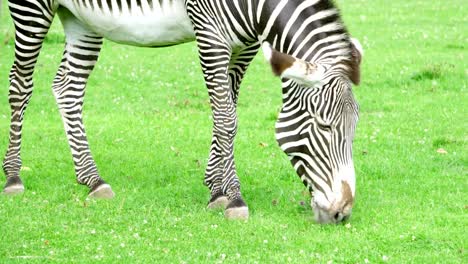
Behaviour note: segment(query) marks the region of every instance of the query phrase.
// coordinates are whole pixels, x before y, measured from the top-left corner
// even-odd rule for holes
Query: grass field
[[[314,225],[308,194],[274,139],[274,125],[281,102],[280,82],[272,76],[268,66],[259,55],[251,67],[242,86],[238,113],[240,120],[236,146],[236,160],[245,198],[250,207],[251,216],[248,222],[225,221],[222,212],[204,209],[210,193],[202,183],[211,135],[211,114],[194,43],[164,49],[145,49],[106,43],[88,86],[84,114],[90,144],[101,174],[112,186],[117,195],[112,201],[86,200],[88,189],[76,183],[70,152],[50,87],[63,50],[62,30],[57,18],[45,44],[35,73],[35,91],[25,119],[23,139],[23,179],[27,192],[16,197],[0,196],[0,263],[92,263],[284,263],[468,263],[468,221],[467,140],[468,14],[465,1],[339,0],[339,5],[348,28],[364,45],[365,53],[362,69],[362,85],[353,89],[361,110],[354,147],[354,159],[357,177],[357,197],[351,220],[347,225]],[[14,55],[13,28],[3,0],[0,22],[0,152],[6,151],[9,125],[8,74]]]

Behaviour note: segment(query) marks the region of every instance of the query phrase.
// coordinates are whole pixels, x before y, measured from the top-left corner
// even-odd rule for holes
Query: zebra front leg
[[[260,45],[256,43],[251,46],[249,46],[235,54],[231,54],[228,73],[229,85],[229,90],[231,93],[231,97],[234,104],[234,111],[236,110],[239,91],[241,82],[250,63],[255,56]],[[211,183],[212,187],[210,187],[212,194],[208,206],[210,208],[226,208],[229,202],[226,196],[222,191],[222,176],[210,181],[209,175],[218,175],[212,171],[216,168],[216,164],[219,164],[217,153],[220,153],[217,142],[217,138],[214,134],[210,152],[210,157],[206,175],[207,175],[206,183]],[[220,168],[221,172],[222,174],[222,168]]]
[[[235,136],[237,132],[237,121],[236,108],[233,99],[233,94],[230,90],[228,75],[229,62],[231,55],[229,49],[222,47],[207,47],[206,43],[201,44],[199,39],[200,58],[205,79],[209,94],[214,123],[212,144],[207,169],[205,176],[205,182],[211,190],[211,203],[218,197],[227,197],[227,203],[225,212],[225,216],[229,219],[248,219],[248,208],[241,195],[240,188],[240,183],[236,171],[233,153],[234,149],[233,145]]]
[[[53,90],[61,115],[64,124],[65,130],[71,150],[74,163],[76,176],[79,183],[88,186],[90,190],[89,196],[96,198],[112,198],[114,194],[110,186],[99,176],[95,162],[91,154],[82,119],[82,109],[85,90],[88,78],[91,73],[98,58],[103,41],[102,37],[97,35],[91,31],[77,19],[67,10],[63,8],[59,8],[58,13],[64,27],[66,39],[65,49],[62,60],[53,84]]]
[[[4,193],[9,194],[20,193],[24,191],[24,187],[20,177],[20,171],[22,164],[20,154],[22,133],[23,119],[25,111],[32,95],[33,87],[33,72],[42,46],[43,40],[52,22],[54,11],[47,3],[40,3],[37,1],[18,1],[10,0],[9,5],[10,13],[13,19],[15,26],[15,60],[10,72],[9,79],[10,83],[9,90],[9,102],[11,110],[11,120],[9,136],[9,144],[2,166],[6,176],[6,183],[4,187]]]
[[[207,168],[206,169],[204,182],[210,190],[210,199],[207,206],[210,209],[225,209],[229,202],[228,198],[222,189],[222,179],[223,169],[221,165],[220,159],[222,158],[221,151],[219,148],[219,141],[217,135],[213,132],[212,140],[210,150]]]

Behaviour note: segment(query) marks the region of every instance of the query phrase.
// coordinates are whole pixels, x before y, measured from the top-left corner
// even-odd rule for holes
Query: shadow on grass
[[[411,76],[411,80],[417,81],[432,80],[439,79],[453,70],[455,66],[452,64],[430,64],[418,72],[414,74]]]

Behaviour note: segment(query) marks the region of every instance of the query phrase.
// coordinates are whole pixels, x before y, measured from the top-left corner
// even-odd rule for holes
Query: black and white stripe
[[[292,80],[283,79],[283,107],[276,126],[278,143],[291,158],[293,165],[307,186],[330,199],[336,191],[336,176],[343,164],[352,167],[351,144],[357,117],[357,107],[351,92],[353,45],[334,5],[326,0],[129,0],[9,0],[10,11],[16,27],[16,58],[10,74],[10,102],[12,109],[10,143],[3,167],[7,177],[6,191],[10,188],[22,188],[19,172],[21,165],[20,150],[23,115],[32,93],[32,73],[45,35],[55,14],[58,13],[65,29],[66,41],[64,54],[53,87],[72,152],[78,182],[87,185],[93,195],[109,197],[113,195],[112,190],[100,177],[90,151],[82,119],[83,97],[87,80],[98,58],[103,39],[107,37],[115,41],[142,46],[165,46],[196,39],[199,49],[200,60],[211,103],[214,123],[212,142],[204,182],[211,189],[211,203],[224,199],[226,203],[226,216],[233,218],[247,218],[248,208],[242,198],[233,155],[237,123],[236,109],[240,84],[249,65],[262,43],[270,43],[275,50],[312,63],[324,70],[322,86],[313,88],[303,86]],[[166,15],[168,20],[149,26],[159,30],[158,34],[167,40],[149,39],[141,28],[133,30],[141,34],[125,39],[125,35],[107,31],[101,23],[117,22],[123,30],[132,31],[131,21],[143,22]],[[190,22],[194,32],[186,29],[179,36],[172,38],[159,28],[170,19],[170,12],[177,14],[176,21],[181,29]]]

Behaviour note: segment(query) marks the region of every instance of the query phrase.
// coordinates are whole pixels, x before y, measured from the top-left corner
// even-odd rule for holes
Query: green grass
[[[58,111],[50,87],[61,57],[63,36],[57,19],[45,43],[35,74],[35,91],[25,120],[22,152],[26,193],[16,197],[0,196],[0,263],[74,263],[198,263],[202,262],[251,263],[365,263],[366,259],[371,263],[467,263],[467,189],[467,61],[468,17],[463,0],[441,1],[343,1],[339,2],[347,27],[364,45],[365,53],[362,69],[362,85],[354,89],[361,111],[354,147],[354,159],[357,176],[357,197],[350,225],[322,226],[313,223],[312,209],[300,203],[309,200],[302,184],[274,140],[274,123],[281,104],[280,82],[272,76],[269,68],[259,55],[253,63],[242,86],[239,107],[239,131],[236,141],[236,159],[244,196],[250,207],[251,217],[247,223],[226,221],[221,213],[204,209],[210,193],[202,183],[211,135],[211,114],[194,43],[163,49],[145,49],[106,43],[87,89],[84,117],[91,147],[101,174],[112,186],[117,195],[112,201],[87,201],[87,188],[76,184],[71,157]],[[3,0],[0,22],[0,151],[6,151],[9,125],[8,72],[13,60],[12,26]],[[448,154],[437,153],[442,147]]]

